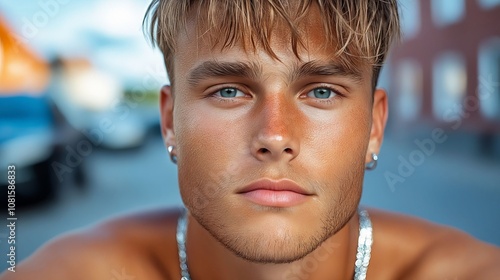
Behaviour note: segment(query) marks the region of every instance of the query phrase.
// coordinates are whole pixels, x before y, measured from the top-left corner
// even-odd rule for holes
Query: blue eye
[[[308,97],[312,97],[320,99],[327,99],[333,97],[335,94],[336,93],[332,90],[328,88],[318,88],[314,89],[308,93]]]
[[[215,94],[221,96],[219,97],[227,98],[240,97],[245,95],[239,90],[235,88],[229,87],[218,90]]]

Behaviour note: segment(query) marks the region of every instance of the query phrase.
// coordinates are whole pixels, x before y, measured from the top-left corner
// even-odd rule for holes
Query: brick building
[[[488,145],[500,131],[500,0],[400,0],[403,34],[402,42],[391,51],[385,72],[381,78],[380,84],[388,89],[391,96],[391,128],[396,130],[421,127],[438,126],[448,131],[461,131],[480,136],[482,145]]]

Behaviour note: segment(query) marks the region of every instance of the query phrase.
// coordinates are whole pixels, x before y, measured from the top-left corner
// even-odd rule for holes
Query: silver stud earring
[[[368,170],[373,170],[377,167],[378,155],[376,153],[372,153],[372,160],[368,163],[365,165],[365,169]]]
[[[178,156],[174,155],[173,151],[175,147],[176,146],[169,145],[171,146],[167,146],[167,150],[169,154],[170,158],[171,161],[175,164],[177,164],[177,157]]]

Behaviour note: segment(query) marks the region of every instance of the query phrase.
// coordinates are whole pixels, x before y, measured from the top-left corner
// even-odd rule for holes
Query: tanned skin
[[[175,85],[162,87],[161,95],[162,131],[166,145],[175,145],[178,158],[180,191],[186,206],[190,211],[187,249],[191,277],[195,280],[353,279],[359,224],[357,210],[361,193],[365,163],[369,162],[371,153],[379,153],[388,112],[387,97],[385,91],[372,89],[372,69],[369,65],[361,66],[357,76],[342,71],[327,75],[318,71],[299,71],[306,63],[339,69],[332,58],[333,49],[322,47],[325,35],[320,21],[315,21],[320,15],[317,8],[311,9],[304,25],[306,48],[299,48],[299,58],[292,52],[285,28],[278,25],[270,44],[278,59],[259,49],[253,51],[241,44],[226,49],[205,47],[208,43],[196,34],[194,20],[189,21],[187,30],[178,36],[178,51],[174,57]],[[180,209],[169,209],[116,219],[54,240],[18,266],[15,273],[5,271],[0,280],[45,279],[49,280],[112,279],[179,280],[180,273],[175,232]],[[500,250],[456,230],[426,222],[415,218],[369,209],[373,226],[374,242],[367,279],[496,279],[500,274]],[[290,208],[276,209],[257,205],[237,193],[242,187],[260,178],[292,180],[312,193],[306,202]],[[221,66],[221,62],[249,68],[238,73],[220,75],[206,69]],[[326,98],[318,97],[314,89],[329,93]],[[234,96],[221,96],[233,92]]]

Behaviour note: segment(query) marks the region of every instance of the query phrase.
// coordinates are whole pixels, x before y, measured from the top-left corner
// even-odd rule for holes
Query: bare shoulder
[[[478,240],[459,230],[436,224],[417,218],[373,209],[369,209],[373,224],[374,232],[373,259],[369,269],[374,269],[376,273],[385,273],[386,279],[476,279],[494,279],[500,275],[500,249],[494,246]],[[382,272],[378,270],[392,266],[393,269]]]
[[[83,230],[66,234],[55,239],[46,244],[31,256],[16,267],[15,272],[6,271],[0,276],[0,280],[37,279],[48,279],[52,280],[73,279],[77,280],[82,279],[137,279],[170,279],[177,273],[177,250],[175,238],[177,219],[180,213],[178,209],[160,210],[115,218]]]

